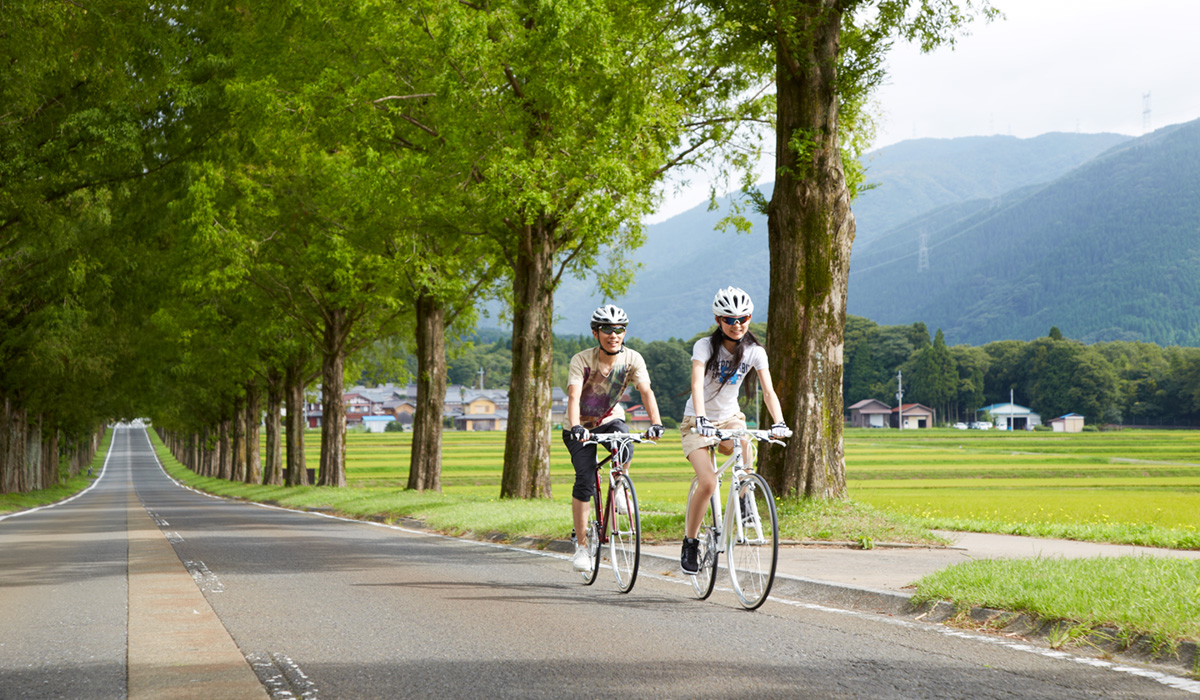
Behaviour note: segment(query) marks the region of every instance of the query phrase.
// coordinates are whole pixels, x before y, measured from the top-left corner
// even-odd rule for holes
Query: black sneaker
[[[698,552],[699,548],[699,540],[685,537],[683,541],[681,555],[681,568],[684,573],[689,575],[693,575],[699,572]]]

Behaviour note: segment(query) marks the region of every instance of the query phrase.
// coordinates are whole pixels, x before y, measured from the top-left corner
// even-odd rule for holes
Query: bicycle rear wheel
[[[729,506],[734,509],[734,528],[728,535],[728,570],[735,593],[743,606],[751,610],[758,608],[766,599],[771,589],[776,571],[778,551],[777,514],[773,496],[764,478],[757,474],[748,474],[740,482],[737,499]]]
[[[636,493],[629,475],[623,474],[612,485],[612,503],[610,516],[609,552],[613,570],[620,592],[627,593],[633,587],[638,572],[640,556],[640,514]]]
[[[690,577],[694,592],[698,599],[703,600],[710,596],[714,588],[718,565],[718,554],[717,543],[719,536],[718,524],[716,514],[716,503],[715,494],[709,498],[709,505],[697,535],[699,542],[699,571]],[[690,506],[697,484],[694,478],[687,499],[688,506],[686,512],[690,512]]]

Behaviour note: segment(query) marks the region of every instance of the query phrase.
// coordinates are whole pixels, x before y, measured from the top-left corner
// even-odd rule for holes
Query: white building
[[[1041,425],[1040,415],[1033,412],[1028,408],[1012,403],[998,403],[978,409],[977,414],[983,416],[990,415],[997,429],[1006,430],[1032,430],[1034,426]]]

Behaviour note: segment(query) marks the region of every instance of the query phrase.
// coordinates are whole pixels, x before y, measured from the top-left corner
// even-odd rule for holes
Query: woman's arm
[[[774,423],[783,423],[782,410],[777,396],[774,390],[769,370],[764,368],[757,370],[759,381],[763,391],[763,400],[771,416]]]
[[[700,417],[706,415],[706,408],[704,398],[704,389],[705,367],[704,363],[698,360],[692,359],[691,387],[691,392],[694,415]]]

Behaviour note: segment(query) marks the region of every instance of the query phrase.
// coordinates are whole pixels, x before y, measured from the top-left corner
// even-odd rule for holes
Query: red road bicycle
[[[595,433],[584,444],[603,445],[608,451],[608,456],[598,462],[595,475],[596,485],[592,499],[592,513],[587,525],[587,544],[592,563],[591,570],[580,572],[586,585],[590,585],[596,580],[601,564],[601,552],[607,544],[607,555],[621,594],[632,590],[638,572],[640,556],[640,513],[635,489],[628,472],[632,458],[633,443],[652,442],[642,434],[622,433]],[[608,464],[608,486],[602,508],[601,501],[601,471]]]

